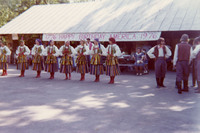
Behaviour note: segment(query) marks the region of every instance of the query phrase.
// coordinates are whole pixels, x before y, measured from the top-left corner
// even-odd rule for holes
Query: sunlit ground
[[[166,88],[156,89],[153,71],[148,75],[135,76],[131,73],[122,73],[122,75],[116,78],[116,84],[112,85],[107,84],[109,78],[105,75],[101,77],[101,83],[93,83],[94,76],[86,75],[86,81],[82,82],[79,81],[80,75],[75,73],[72,74],[72,80],[68,81],[64,80],[64,74],[56,73],[54,80],[49,80],[49,74],[45,72],[42,73],[42,78],[38,79],[34,78],[36,73],[31,70],[26,71],[26,78],[19,78],[19,71],[15,70],[15,66],[10,66],[8,71],[9,75],[5,77],[0,76],[0,133],[200,133],[200,95],[194,93],[194,88],[191,88],[189,93],[177,94],[177,91],[174,86],[175,73],[169,72],[165,81]]]

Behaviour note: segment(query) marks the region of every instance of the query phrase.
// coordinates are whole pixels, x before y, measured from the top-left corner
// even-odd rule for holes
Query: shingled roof
[[[101,0],[103,1],[92,2],[78,3],[66,4],[44,5],[38,5],[34,6],[5,25],[0,28],[0,34],[32,34],[55,33],[104,33],[133,32],[160,31],[193,31],[200,30],[200,0]]]

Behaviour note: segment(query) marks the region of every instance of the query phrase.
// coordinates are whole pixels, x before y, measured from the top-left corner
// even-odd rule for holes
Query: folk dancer
[[[20,42],[20,47],[19,45],[16,51],[17,59],[17,69],[20,70],[21,70],[21,75],[18,77],[24,77],[25,70],[29,68],[29,66],[27,56],[30,55],[30,48],[29,50],[28,46],[26,46],[24,41],[22,39]]]
[[[106,49],[105,55],[107,56],[106,61],[106,75],[109,76],[110,76],[110,80],[109,84],[114,84],[114,82],[115,76],[120,75],[120,69],[119,67],[118,58],[116,57],[121,56],[121,51],[119,47],[116,43],[115,39],[111,37],[110,39],[109,37],[109,44]]]
[[[88,73],[88,69],[87,58],[86,58],[88,54],[89,50],[87,46],[86,47],[86,42],[83,40],[81,40],[80,42],[80,46],[79,44],[75,49],[76,53],[77,51],[78,56],[76,60],[76,72],[81,74],[81,76],[80,81],[84,81],[85,79],[85,74]]]
[[[7,71],[8,67],[9,57],[11,54],[11,53],[10,49],[6,46],[5,45],[0,39],[0,47],[1,45],[0,50],[0,69],[4,70],[3,71],[2,75],[0,76],[7,76]]]
[[[43,69],[44,71],[44,61],[43,56],[44,48],[42,44],[42,41],[40,39],[36,39],[35,42],[36,43],[32,49],[31,53],[33,56],[33,62],[32,60],[33,64],[33,70],[36,71],[37,71],[37,75],[36,78],[40,78],[41,72]]]
[[[167,66],[166,59],[170,57],[171,55],[172,54],[170,49],[166,46],[165,45],[165,39],[161,37],[157,42],[157,45],[150,49],[147,53],[150,58],[155,58],[155,72],[157,87],[155,88],[165,87],[164,82],[165,77],[167,69]]]
[[[46,64],[45,69],[45,71],[50,73],[50,78],[48,79],[54,79],[55,72],[58,72],[58,61],[57,57],[59,56],[59,52],[58,48],[54,45],[54,41],[52,40],[51,41],[50,39],[49,44],[45,49],[44,52],[44,55],[48,56],[46,57],[45,66]]]
[[[176,68],[176,76],[178,92],[180,95],[182,92],[183,91],[188,92],[189,90],[188,85],[189,69],[189,65],[191,61],[192,48],[190,44],[188,44],[189,40],[189,36],[187,34],[183,34],[180,40],[182,42],[178,44],[177,44],[175,48],[175,50],[173,62],[174,68]],[[182,91],[182,87],[181,84],[183,80],[184,85],[184,89]]]
[[[197,59],[194,57],[192,56],[196,56],[194,55],[191,56],[193,57],[191,65],[192,77],[192,86],[190,87],[195,87],[196,86],[197,78]],[[199,37],[196,37],[193,42],[192,50],[193,49],[194,50],[199,43],[200,39],[199,41]]]
[[[60,55],[62,56],[60,63],[61,64],[60,67],[61,65],[60,71],[61,73],[65,73],[66,77],[65,79],[68,80],[68,79],[71,80],[71,74],[73,70],[73,61],[72,57],[77,54],[76,53],[76,52],[74,48],[70,45],[70,41],[65,41],[65,44],[62,46],[61,47],[59,50],[60,51]],[[69,73],[69,78],[68,76]]]
[[[196,67],[195,65],[196,71],[197,80],[197,84],[198,88],[197,86],[197,92],[195,93],[200,93],[200,38],[199,36],[196,40],[197,43],[195,44],[197,44],[195,48],[192,53],[192,59],[193,57],[196,61],[196,65],[195,63]]]
[[[96,76],[96,80],[95,78],[94,82],[99,82],[100,80],[100,75],[104,73],[103,63],[102,60],[102,56],[105,51],[105,47],[101,44],[100,43],[98,38],[97,38],[95,39],[94,40],[94,44],[91,49],[90,52],[90,53],[92,56],[91,60],[90,73],[91,75],[95,75]]]

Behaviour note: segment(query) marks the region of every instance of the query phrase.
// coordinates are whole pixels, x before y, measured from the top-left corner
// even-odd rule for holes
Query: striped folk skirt
[[[115,76],[120,75],[120,69],[118,65],[117,64],[115,65],[107,65],[106,68],[106,75],[109,76]]]
[[[89,72],[88,68],[88,64],[77,64],[76,71],[78,73],[84,74]]]
[[[53,73],[51,72],[55,73],[53,72],[58,72],[58,63],[46,63],[45,66],[45,71],[48,72]]]
[[[90,74],[93,75],[101,75],[105,72],[104,71],[103,65],[92,65],[91,63],[90,68]]]
[[[73,69],[72,65],[61,65],[60,69],[60,73],[66,73],[64,74],[72,73]]]
[[[44,62],[42,61],[39,63],[34,63],[33,66],[33,70],[36,71],[40,71],[44,70]]]
[[[23,62],[25,63],[17,63],[17,70],[25,70],[29,69],[29,65],[28,62]]]
[[[8,63],[4,62],[1,62],[0,65],[0,69],[7,70],[8,68]]]

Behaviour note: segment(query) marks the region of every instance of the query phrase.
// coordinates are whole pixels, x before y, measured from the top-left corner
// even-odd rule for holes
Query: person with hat
[[[106,61],[106,75],[109,76],[110,76],[110,80],[109,84],[114,84],[114,82],[115,76],[120,75],[120,70],[118,60],[118,58],[116,57],[121,56],[121,51],[119,47],[116,43],[115,38],[111,37],[110,39],[109,37],[109,45],[107,47],[105,51],[105,55],[107,56]]]
[[[135,61],[134,65],[137,77],[139,75],[141,75],[143,74],[143,69],[145,64],[144,63],[144,54],[141,49],[142,48],[137,48],[137,52],[133,55],[133,58]]]
[[[91,75],[95,75],[96,77],[95,81],[93,82],[99,82],[100,78],[100,75],[104,73],[103,63],[102,60],[102,56],[105,51],[105,47],[100,43],[98,38],[97,38],[95,39],[94,40],[94,44],[91,49],[90,52],[90,53],[92,56],[91,60],[90,73]]]
[[[73,61],[72,57],[76,55],[76,52],[74,48],[70,45],[70,41],[66,40],[64,45],[60,47],[59,52],[60,50],[60,56],[62,56],[60,63],[61,68],[60,69],[60,73],[65,73],[66,76],[65,80],[69,80],[67,79],[71,80],[71,74],[73,70]],[[69,78],[68,76],[69,73]]]
[[[45,68],[45,72],[46,71],[50,73],[50,78],[48,79],[54,79],[55,72],[58,72],[58,60],[57,58],[59,55],[60,54],[58,48],[54,45],[54,41],[52,40],[50,40],[49,43],[49,45],[45,48],[44,53],[45,56],[48,56],[46,57],[45,66],[46,64]]]
[[[200,37],[199,37],[195,39],[196,45],[195,49],[192,51],[192,58],[194,58],[195,62],[196,75],[197,81],[197,92],[195,93],[200,93]]]
[[[155,58],[155,74],[156,78],[157,88],[164,87],[165,87],[164,82],[165,77],[167,69],[166,57],[167,58],[169,58],[171,55],[172,54],[170,49],[166,46],[165,45],[165,39],[161,37],[160,37],[158,41],[157,40],[157,45],[150,49],[147,53],[150,58]]]
[[[180,95],[182,92],[183,91],[187,92],[189,91],[188,85],[189,69],[189,65],[191,61],[192,48],[190,44],[188,44],[189,40],[189,36],[186,34],[184,34],[181,36],[180,43],[176,45],[175,50],[173,62],[174,68],[176,68],[176,76],[178,92]],[[182,88],[181,84],[183,80],[184,88],[182,91]]]
[[[7,76],[7,71],[8,67],[9,57],[11,54],[11,52],[9,48],[4,44],[2,40],[0,40],[0,47],[1,45],[0,50],[0,69],[4,70],[3,71],[2,75],[0,76]]]
[[[28,59],[27,59],[28,57],[26,56],[30,55],[30,48],[29,50],[28,46],[26,46],[24,41],[22,39],[20,42],[20,47],[19,45],[16,51],[17,59],[17,69],[22,71],[21,72],[21,73],[19,77],[23,77],[25,76],[24,73],[25,75],[25,70],[29,68]]]
[[[78,45],[75,49],[76,53],[77,51],[78,56],[76,60],[76,72],[81,74],[81,76],[80,81],[84,81],[85,79],[85,74],[89,72],[88,67],[88,65],[87,58],[86,58],[88,54],[89,50],[88,46],[86,44],[85,40],[80,40],[80,45]]]
[[[40,78],[41,72],[43,69],[44,71],[44,61],[43,56],[44,48],[42,44],[42,41],[40,39],[36,39],[35,42],[35,44],[33,48],[32,49],[31,53],[33,57],[33,62],[32,60],[33,64],[33,70],[36,71],[37,71],[37,75],[36,78]]]

